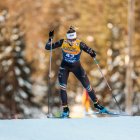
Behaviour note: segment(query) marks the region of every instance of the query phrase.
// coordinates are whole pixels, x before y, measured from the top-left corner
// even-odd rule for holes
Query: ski
[[[72,117],[52,117],[49,119],[70,119]]]
[[[48,119],[70,119],[72,117],[67,117],[55,116],[47,116]]]
[[[97,111],[97,112],[92,113],[95,115],[102,115],[106,116],[104,115],[113,116],[117,116],[115,117],[119,116],[117,117],[122,116],[131,116],[129,115],[124,112],[119,112],[121,113],[115,112],[110,111],[102,112]]]

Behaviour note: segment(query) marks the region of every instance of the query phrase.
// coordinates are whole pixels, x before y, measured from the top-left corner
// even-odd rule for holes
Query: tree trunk
[[[132,114],[132,103],[133,89],[132,84],[133,86],[132,79],[132,69],[133,71],[132,67],[133,69],[132,54],[133,39],[134,27],[134,6],[135,0],[128,0],[128,50],[126,56],[126,81],[125,94],[126,92],[125,110],[128,114]]]

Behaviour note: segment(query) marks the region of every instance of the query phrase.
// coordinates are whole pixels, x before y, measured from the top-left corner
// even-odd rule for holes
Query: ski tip
[[[105,112],[94,112],[94,115],[102,115],[106,116],[104,115],[113,116],[132,116],[124,112],[115,112],[111,111],[107,111]]]

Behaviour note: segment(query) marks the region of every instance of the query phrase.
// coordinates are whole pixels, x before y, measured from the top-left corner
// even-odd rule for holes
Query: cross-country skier
[[[62,49],[62,53],[63,57],[60,68],[59,67],[59,72],[58,76],[60,88],[60,95],[62,103],[63,111],[61,115],[61,117],[66,118],[64,117],[69,117],[70,110],[69,109],[67,99],[67,92],[66,92],[68,76],[71,71],[82,84],[83,86],[87,91],[89,96],[93,102],[95,108],[101,112],[103,113],[106,112],[106,108],[99,104],[98,100],[93,89],[90,84],[89,80],[85,71],[81,65],[80,61],[80,57],[82,50],[89,54],[92,58],[95,58],[96,56],[96,52],[91,48],[87,46],[87,45],[77,38],[77,34],[74,28],[72,27],[70,27],[66,34],[66,39],[61,39],[58,41],[54,43],[52,43],[52,49],[55,49],[60,47]],[[50,50],[51,48],[51,40],[54,36],[54,30],[49,32],[49,39],[45,47],[45,49]]]

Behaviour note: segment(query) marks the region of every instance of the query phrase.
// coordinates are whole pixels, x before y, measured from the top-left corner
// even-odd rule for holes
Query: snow
[[[6,88],[7,93],[8,92],[12,90],[13,90],[13,85],[7,85]]]
[[[24,79],[22,77],[18,77],[17,79],[19,84],[21,87],[24,86]]]
[[[14,70],[15,68],[15,73],[17,76],[21,74],[21,72],[19,68],[15,66]]]
[[[17,59],[17,61],[19,64],[24,65],[25,63],[26,62],[22,59]]]
[[[12,42],[14,40],[18,40],[19,36],[18,34],[13,34],[11,37]]]
[[[29,74],[30,73],[30,69],[28,67],[24,66],[23,69],[26,74]]]
[[[132,117],[126,116],[124,117],[114,117],[94,118],[72,119],[30,119],[22,120],[18,119],[12,120],[0,120],[0,140],[53,140],[139,140],[140,138],[140,117]]]
[[[27,99],[28,97],[28,95],[24,90],[20,89],[19,88],[19,93],[22,98]]]
[[[9,47],[5,47],[5,49],[4,53],[7,54],[11,53],[12,49],[13,49],[12,46],[7,46]]]

